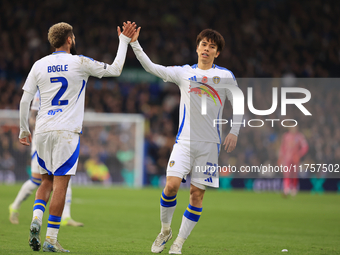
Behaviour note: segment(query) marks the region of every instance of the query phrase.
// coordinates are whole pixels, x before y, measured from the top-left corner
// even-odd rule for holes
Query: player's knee
[[[172,182],[167,182],[166,186],[164,190],[164,192],[166,196],[173,196],[177,194],[179,188],[177,184]]]
[[[204,194],[204,190],[201,190],[197,188],[191,188],[190,191],[190,201],[193,206],[198,205],[196,204],[201,204],[203,200]]]

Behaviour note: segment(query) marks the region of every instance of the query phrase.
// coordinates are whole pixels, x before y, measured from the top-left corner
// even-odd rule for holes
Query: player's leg
[[[9,207],[10,215],[9,219],[12,224],[19,224],[18,211],[20,209],[21,203],[27,199],[33,192],[33,191],[37,189],[41,183],[41,175],[38,173],[33,173],[32,171],[31,178],[24,183],[21,188],[16,197],[14,201]]]
[[[217,167],[220,144],[194,141],[191,141],[191,154],[193,155],[194,161],[192,164],[190,193],[190,199],[189,204],[182,217],[182,221],[178,236],[171,247],[170,246],[169,254],[181,254],[181,251],[183,244],[188,237],[200,218],[202,211],[202,204],[206,186],[210,186],[215,188],[219,188],[219,174],[216,167]],[[201,171],[204,167],[205,171]]]
[[[33,216],[32,221],[30,227],[30,231],[29,244],[31,248],[35,251],[39,251],[41,247],[40,235],[40,231],[42,223],[43,215],[45,211],[47,202],[48,202],[51,193],[53,188],[53,176],[51,175],[46,174],[42,174],[42,182],[37,191],[36,194],[33,210]]]
[[[205,191],[204,185],[194,183],[195,185],[191,184],[190,191],[190,201],[188,206],[182,218],[182,221],[178,236],[174,242],[170,249],[169,254],[181,254],[181,250],[184,243],[197,223],[201,215],[202,211],[202,204]]]
[[[57,240],[57,236],[59,231],[61,219],[61,217],[64,207],[67,188],[70,177],[70,175],[66,175],[62,176],[54,176],[53,188],[53,192],[50,203],[49,210],[50,215],[49,216],[46,238],[48,238],[51,240],[52,244],[55,244]]]
[[[66,194],[68,183],[70,179],[70,175],[65,175],[63,176],[54,176],[53,187],[53,192],[50,203],[49,210],[50,215],[49,216],[46,237],[43,247],[43,251],[58,252],[70,252],[67,250],[63,249],[60,245],[57,240],[58,233],[60,228],[61,217],[64,207]]]
[[[161,231],[158,235],[155,241],[153,242],[151,250],[154,253],[159,253],[163,251],[165,247],[166,242],[172,238],[171,223],[174,212],[176,207],[177,201],[177,193],[181,183],[182,178],[174,176],[167,176],[166,185],[161,195],[160,202],[160,212],[161,226]]]
[[[163,251],[165,247],[166,242],[172,238],[171,223],[174,212],[176,207],[177,201],[177,193],[179,188],[182,181],[190,171],[190,146],[189,142],[183,141],[179,141],[175,144],[169,160],[167,171],[167,178],[166,185],[161,195],[160,204],[160,216],[162,228],[156,239],[153,243],[151,249],[152,253],[159,253]]]
[[[75,175],[77,167],[79,154],[79,134],[66,131],[52,131],[52,135],[54,143],[52,154],[53,163],[51,169],[54,176],[53,189],[53,194],[51,198],[49,209],[49,216],[46,237],[43,247],[43,251],[52,252],[70,252],[67,250],[63,249],[57,240],[61,221],[61,217],[64,209],[66,193],[71,175]]]
[[[64,209],[62,214],[61,225],[62,226],[71,226],[80,227],[84,226],[84,224],[76,221],[71,218],[71,210],[72,194],[71,183],[72,177],[69,181],[66,194]]]
[[[165,234],[166,234],[170,231],[170,227],[172,219],[176,206],[177,202],[177,198],[176,197],[182,180],[183,179],[175,176],[167,176],[166,184],[161,196],[160,203],[160,212],[162,227],[161,232]]]

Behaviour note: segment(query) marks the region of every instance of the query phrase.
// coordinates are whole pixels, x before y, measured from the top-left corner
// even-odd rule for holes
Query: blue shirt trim
[[[229,69],[215,65],[215,68],[222,70],[229,71],[231,74],[234,80],[236,80],[236,79],[233,73],[231,73],[233,72],[229,70]]]
[[[83,80],[83,84],[79,94],[76,101],[77,102],[86,84],[85,80]]]
[[[184,109],[183,118],[179,129],[178,133],[176,137],[176,144],[179,139],[179,137],[183,129],[184,124],[186,115],[186,107],[184,103]]]
[[[68,53],[65,51],[56,51],[51,54],[65,53]]]
[[[221,139],[219,127],[219,125],[217,122],[217,130],[220,142],[221,145]],[[218,114],[217,119],[219,119],[219,114],[221,109],[220,107]]]
[[[93,61],[94,61],[94,59],[83,55],[77,55],[80,57],[85,57]]]
[[[195,64],[191,66],[193,68],[191,69],[196,69],[198,66],[198,64]],[[211,68],[215,69],[217,67],[219,67],[218,66],[214,64],[213,63]],[[220,69],[224,69],[226,68],[218,68]],[[229,71],[231,70],[226,69],[227,70]]]

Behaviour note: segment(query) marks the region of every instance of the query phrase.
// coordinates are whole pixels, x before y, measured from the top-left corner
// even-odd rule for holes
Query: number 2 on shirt
[[[53,77],[51,78],[50,79],[51,83],[56,83],[60,82],[62,85],[61,87],[51,102],[52,106],[62,105],[66,105],[68,104],[68,100],[59,100],[65,92],[68,86],[68,82],[66,78],[62,77]]]

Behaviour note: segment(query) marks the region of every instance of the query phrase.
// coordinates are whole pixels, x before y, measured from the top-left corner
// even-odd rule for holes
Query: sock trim
[[[200,208],[196,207],[193,206],[189,204],[187,208],[188,209],[191,211],[196,211],[192,213],[198,214],[196,213],[198,213],[202,214],[201,213],[203,209],[203,207]]]
[[[172,199],[165,199],[162,193],[161,197],[163,201],[168,202],[172,202],[176,200],[176,197]]]
[[[177,195],[171,196],[166,196],[164,192],[164,189],[162,192],[162,196],[164,199],[165,200],[169,200],[174,201],[174,198],[175,200]]]
[[[33,211],[38,209],[43,211],[44,212],[45,212],[46,204],[46,202],[44,200],[38,199],[36,200],[35,201],[35,202],[33,206]]]
[[[38,178],[31,177],[30,180],[31,182],[38,186],[40,186],[41,182],[41,180],[42,179]]]
[[[191,213],[195,214],[196,215],[201,215],[201,212],[199,212],[192,210],[188,207],[185,209]]]
[[[52,215],[49,215],[48,222],[48,226],[46,227],[50,228],[54,228],[59,229],[60,227],[61,217]]]
[[[166,207],[171,207],[176,206],[177,202],[177,195],[173,196],[167,196],[164,194],[164,190],[163,190],[161,195],[160,202],[161,206]]]
[[[201,215],[202,211],[203,208],[199,208],[192,206],[189,204],[185,212],[184,211],[184,216],[190,220],[196,222],[198,221]]]

